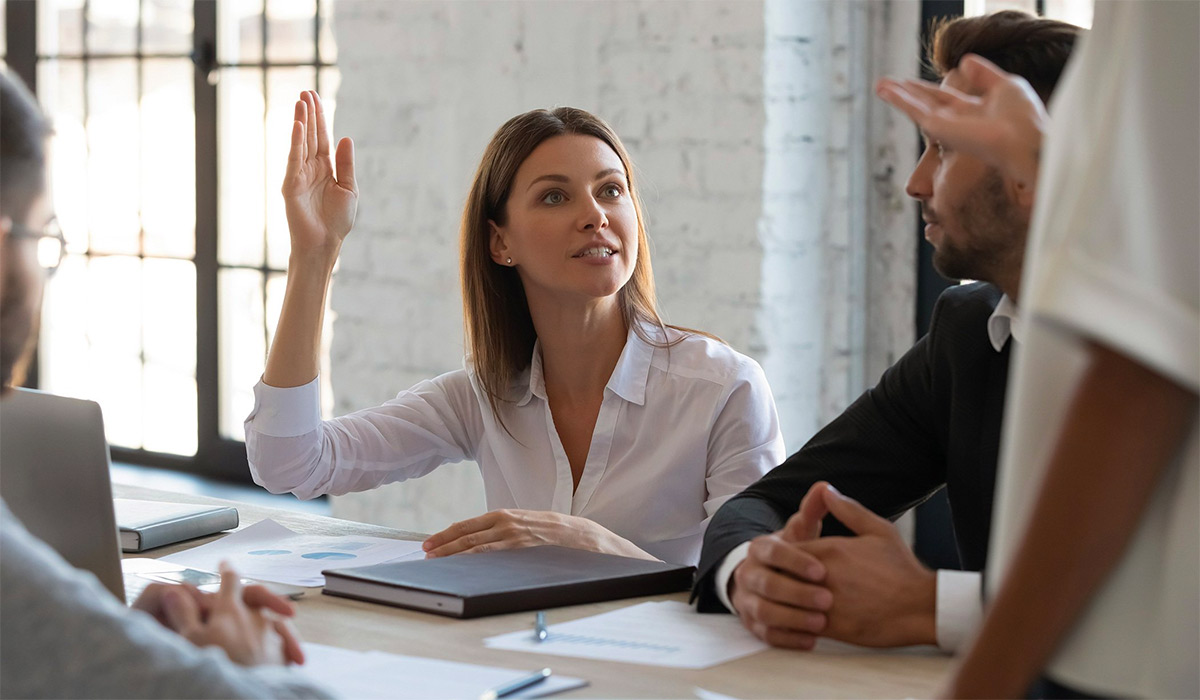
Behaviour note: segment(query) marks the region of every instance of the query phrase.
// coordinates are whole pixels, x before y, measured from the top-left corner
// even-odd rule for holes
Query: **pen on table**
[[[546,616],[544,611],[537,611],[535,619],[535,628],[533,637],[534,641],[540,643],[546,640],[548,636],[548,629],[546,623]]]
[[[549,678],[552,674],[551,668],[544,668],[527,676],[522,677],[511,682],[494,688],[489,690],[480,696],[480,700],[495,700],[506,697],[520,691],[542,682]]]

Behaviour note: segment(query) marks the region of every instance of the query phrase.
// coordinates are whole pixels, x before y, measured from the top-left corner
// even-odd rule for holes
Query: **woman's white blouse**
[[[422,476],[444,463],[475,459],[483,477],[488,509],[546,510],[589,518],[664,561],[694,565],[698,560],[705,526],[718,507],[784,460],[784,446],[774,401],[762,370],[755,361],[710,338],[669,330],[672,339],[683,338],[672,347],[654,347],[632,331],[606,388],[581,479],[574,492],[570,465],[555,428],[544,387],[540,348],[535,346],[530,367],[514,384],[512,401],[499,404],[508,432],[498,422],[471,366],[418,384],[385,404],[322,422],[318,381],[296,388],[275,388],[260,382],[255,386],[255,406],[245,425],[250,468],[255,482],[274,493],[291,492],[301,498],[368,490],[384,484]]]

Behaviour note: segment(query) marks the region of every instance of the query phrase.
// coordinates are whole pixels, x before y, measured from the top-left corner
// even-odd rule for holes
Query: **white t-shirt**
[[[1088,341],[1108,346],[1195,392],[1200,390],[1200,79],[1200,2],[1103,2],[1097,4],[1095,29],[1082,41],[1051,106],[1052,127],[1047,138],[1021,296],[1026,340],[1017,350],[1008,398],[991,547],[990,588],[995,590],[1009,566],[1025,527],[1065,410],[1086,367]],[[1123,696],[1200,697],[1200,422],[1198,418],[1158,485],[1126,553],[1080,617],[1045,672],[1057,682],[1098,694]]]
[[[273,492],[291,491],[301,498],[363,490],[424,475],[444,463],[475,459],[482,473],[488,509],[544,510],[588,518],[666,562],[694,565],[698,560],[704,531],[715,510],[783,460],[785,452],[776,409],[765,375],[753,360],[708,337],[669,330],[674,345],[660,348],[631,331],[606,388],[583,471],[577,489],[547,401],[540,351],[535,345],[530,368],[512,387],[511,402],[502,402],[503,428],[470,366],[420,383],[384,404],[325,422],[320,421],[318,382],[286,390],[259,383],[255,388],[256,405],[245,425],[250,468],[255,481]]]

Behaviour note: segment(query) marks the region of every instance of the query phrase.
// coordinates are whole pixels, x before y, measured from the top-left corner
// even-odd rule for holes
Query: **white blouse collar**
[[[644,405],[648,377],[655,346],[644,340],[631,326],[621,355],[606,386],[610,390],[628,402],[638,405]],[[525,383],[523,395],[517,402],[517,406],[524,406],[534,396],[546,401],[546,394],[541,352],[540,340],[535,342],[529,370],[521,375],[514,389],[520,391],[520,384]],[[663,333],[656,327],[643,322],[642,327],[649,337],[659,338]]]

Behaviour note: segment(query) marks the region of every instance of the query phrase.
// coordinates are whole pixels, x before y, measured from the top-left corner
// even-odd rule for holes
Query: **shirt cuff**
[[[938,647],[944,651],[954,653],[964,649],[980,625],[982,616],[982,575],[978,572],[938,570],[936,588],[936,627]]]
[[[320,406],[319,376],[305,385],[289,388],[270,387],[261,380],[254,387],[254,408],[246,420],[247,428],[253,427],[254,432],[273,437],[294,437],[307,434],[319,428],[321,423]]]
[[[739,564],[747,558],[751,542],[747,541],[737,546],[729,552],[715,572],[713,582],[717,596],[721,602],[730,612],[738,613],[731,602],[728,589],[732,574]]]

